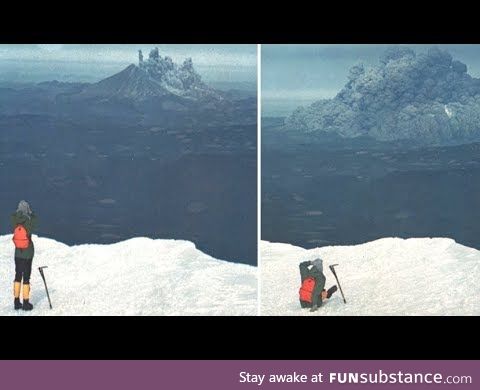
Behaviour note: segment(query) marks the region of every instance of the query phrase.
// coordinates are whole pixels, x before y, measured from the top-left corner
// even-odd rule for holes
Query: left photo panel
[[[1,44],[0,49],[0,261],[0,315],[207,315],[257,315],[257,45],[105,44]]]

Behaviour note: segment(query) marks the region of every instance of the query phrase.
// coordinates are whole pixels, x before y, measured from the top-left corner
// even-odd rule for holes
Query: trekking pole
[[[49,303],[50,309],[52,309],[52,305],[51,302],[47,285],[43,270],[44,268],[48,268],[48,266],[43,266],[38,268],[39,271],[43,280],[45,287],[47,296]]]
[[[338,264],[334,264],[329,266],[330,269],[334,275],[338,284],[339,288],[343,298],[345,304],[347,303],[342,289],[336,273],[334,267],[337,266],[338,266]]]

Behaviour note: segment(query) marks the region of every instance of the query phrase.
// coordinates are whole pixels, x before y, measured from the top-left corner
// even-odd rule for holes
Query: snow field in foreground
[[[14,248],[10,235],[0,236],[0,315],[257,315],[257,267],[218,260],[207,255],[196,249],[194,244],[188,241],[135,238],[109,245],[86,244],[70,247],[51,239],[33,236],[35,247],[31,283],[31,301],[34,305],[33,312],[13,311]],[[47,265],[45,273],[54,310],[49,310],[48,299],[37,267]]]
[[[308,250],[287,244],[262,241],[260,247],[261,259],[260,263],[261,299],[260,310],[262,315],[480,315],[480,251],[459,244],[448,238],[385,238],[359,245],[349,246],[330,246]],[[324,260],[324,272],[326,276],[326,288],[337,283],[328,266],[338,262],[337,273],[348,304],[344,304],[339,290],[315,314],[300,308],[298,294],[300,283],[299,262],[320,257]]]

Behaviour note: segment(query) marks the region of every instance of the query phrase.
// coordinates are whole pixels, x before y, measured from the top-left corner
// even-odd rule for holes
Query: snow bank
[[[260,278],[261,282],[261,315],[480,315],[480,251],[459,244],[449,238],[385,238],[360,245],[350,246],[331,246],[308,250],[288,244],[261,242]],[[327,288],[336,283],[335,278],[328,268],[330,264],[338,263],[337,272],[348,303],[344,304],[339,291],[320,309],[314,313],[310,313],[308,309],[301,309],[298,300],[298,291],[300,284],[300,276],[298,266],[301,261],[312,259],[319,255],[324,261],[324,271],[327,278],[326,284]]]
[[[136,238],[110,245],[82,245],[70,247],[50,239],[33,236],[36,250],[31,278],[32,290],[31,302],[36,306],[31,313],[14,311],[12,294],[14,273],[13,246],[10,235],[0,236],[0,315],[255,315],[257,311],[257,267],[217,260],[197,250],[192,242],[177,240],[155,240],[147,238]],[[49,309],[44,287],[37,267],[47,265],[45,272],[54,310]]]

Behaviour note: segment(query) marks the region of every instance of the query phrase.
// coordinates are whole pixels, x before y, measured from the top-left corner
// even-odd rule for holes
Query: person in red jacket
[[[336,285],[332,286],[328,291],[324,288],[325,286],[326,278],[323,272],[323,260],[319,258],[312,261],[305,261],[299,264],[302,285],[299,291],[300,299],[300,304],[302,308],[311,308],[311,312],[315,311],[322,305],[323,301],[330,298],[337,289]]]

